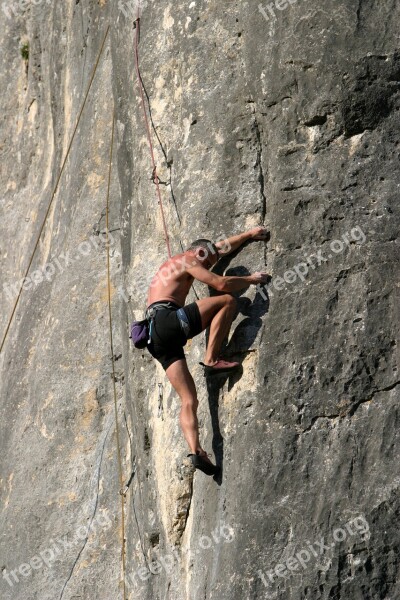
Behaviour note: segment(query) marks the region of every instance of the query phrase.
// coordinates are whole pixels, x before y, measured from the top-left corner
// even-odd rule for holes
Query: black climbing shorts
[[[200,312],[198,306],[195,302],[187,305],[182,308],[172,302],[160,301],[148,306],[147,313],[153,307],[162,304],[168,304],[168,306],[160,307],[156,309],[152,320],[151,337],[151,341],[147,347],[152,356],[157,359],[166,371],[171,364],[177,361],[185,358],[183,347],[189,339],[194,337],[202,332],[202,325]]]

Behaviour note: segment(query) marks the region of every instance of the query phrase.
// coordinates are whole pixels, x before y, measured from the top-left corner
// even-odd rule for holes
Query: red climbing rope
[[[135,63],[138,82],[140,90],[141,100],[146,128],[153,169],[153,178],[156,186],[163,226],[169,259],[172,256],[169,238],[161,195],[160,186],[155,159],[150,127],[146,107],[144,96],[143,85],[139,63],[139,49],[138,49],[140,33],[140,1],[138,5],[136,24],[135,47]]]

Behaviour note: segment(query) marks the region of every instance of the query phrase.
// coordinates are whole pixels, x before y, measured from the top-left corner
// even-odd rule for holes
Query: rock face
[[[119,439],[124,483],[125,563],[125,597],[131,599],[396,600],[399,596],[399,472],[398,235],[400,64],[397,26],[400,10],[395,2],[304,0],[269,3],[162,0],[143,2],[140,47],[142,77],[150,103],[153,133],[168,226],[174,253],[196,237],[221,238],[261,223],[271,228],[270,242],[250,244],[217,268],[238,274],[266,269],[274,276],[267,290],[250,289],[239,297],[239,311],[226,352],[243,363],[243,375],[217,382],[205,380],[198,364],[205,349],[205,336],[196,337],[186,352],[198,388],[201,440],[223,467],[220,481],[192,472],[184,460],[187,450],[178,426],[179,402],[160,368],[146,352],[131,351],[128,323],[143,312],[148,282],[166,253],[134,69],[134,1],[36,2],[24,9],[4,0],[1,9],[1,186],[2,328],[4,332],[44,218],[108,24],[110,31],[72,147],[1,355],[1,599],[8,600],[123,599],[121,556],[121,506],[109,331],[104,220],[113,109],[116,121],[110,211],[113,327]],[[201,284],[195,284],[190,301],[209,293]]]

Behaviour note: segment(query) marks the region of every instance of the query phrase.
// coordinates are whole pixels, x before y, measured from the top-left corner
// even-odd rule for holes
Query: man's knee
[[[189,395],[185,396],[181,397],[182,404],[182,408],[196,411],[198,407],[198,401],[197,396]]]
[[[226,294],[225,297],[225,305],[229,307],[232,311],[237,309],[237,299],[233,296],[229,294]]]

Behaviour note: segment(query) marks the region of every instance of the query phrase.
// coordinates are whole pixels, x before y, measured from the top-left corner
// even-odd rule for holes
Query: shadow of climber
[[[235,328],[228,343],[225,341],[223,348],[224,355],[242,364],[247,355],[252,351],[252,347],[263,324],[262,317],[269,311],[269,299],[265,300],[258,292],[253,300],[244,296],[246,289],[233,294],[236,298],[238,303],[236,319],[240,314],[244,317]],[[243,373],[243,367],[234,372],[218,375],[205,376],[210,414],[213,433],[212,446],[217,464],[220,468],[220,473],[213,478],[219,485],[222,483],[223,469],[224,442],[219,423],[219,406],[220,392],[228,380],[228,391],[239,381]],[[246,267],[239,266],[226,270],[226,276],[245,276],[251,274]],[[209,288],[210,295],[219,295],[213,289]],[[208,344],[208,330],[206,336]]]

